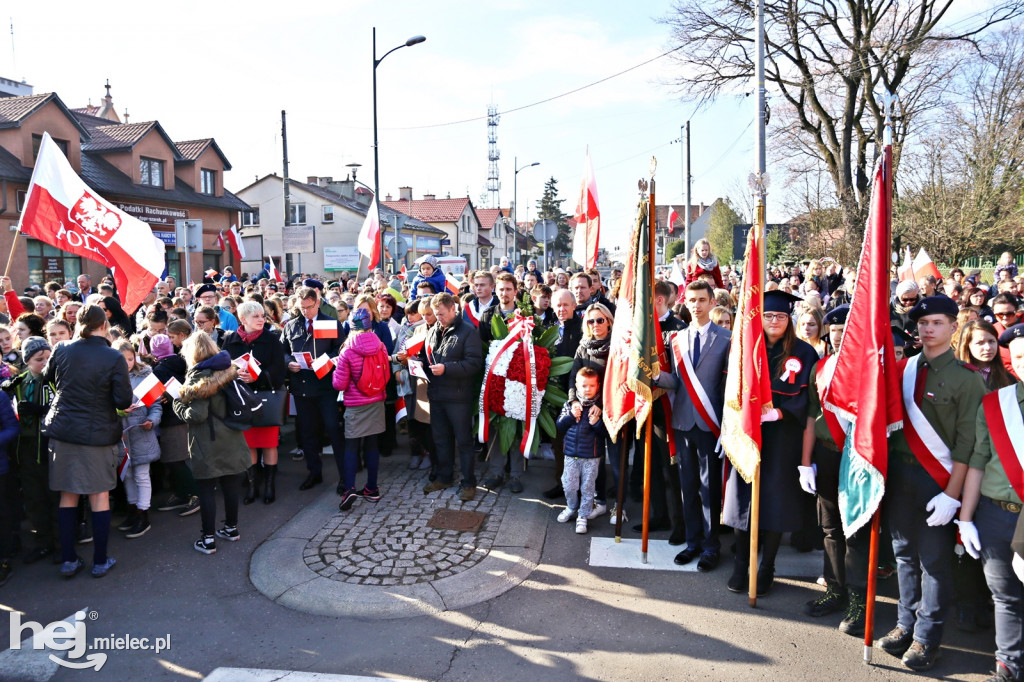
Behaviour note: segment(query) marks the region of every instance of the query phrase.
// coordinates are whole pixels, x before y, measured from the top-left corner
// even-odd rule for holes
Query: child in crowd
[[[46,327],[47,333],[47,339],[51,347],[56,347],[57,344],[63,341],[72,341],[72,330],[70,325],[64,319],[53,319],[48,322]]]
[[[0,386],[14,401],[19,419],[20,435],[17,441],[9,448],[21,488],[25,512],[33,532],[33,545],[24,558],[25,563],[31,564],[54,553],[58,546],[57,512],[60,494],[49,489],[49,464],[48,439],[41,431],[42,422],[54,397],[54,386],[43,378],[43,371],[51,354],[51,348],[42,337],[31,337],[21,344],[25,371]]]
[[[14,368],[15,372],[19,372],[24,369],[24,365],[22,357],[18,350],[14,348],[13,341],[13,336],[9,327],[5,325],[0,325],[0,360]]]
[[[160,458],[160,450],[155,427],[160,423],[163,411],[162,402],[158,400],[148,407],[142,406],[128,414],[122,414],[123,438],[129,454],[129,461],[123,479],[130,512],[117,529],[125,532],[126,538],[137,538],[145,534],[151,528],[148,514],[152,496],[152,485],[150,475],[150,464]],[[123,354],[128,365],[129,375],[133,390],[143,383],[153,372],[149,366],[139,361],[134,346],[127,340],[121,339],[114,343],[114,348]]]
[[[582,367],[575,378],[576,400],[566,402],[557,422],[557,430],[564,434],[564,446],[565,464],[561,480],[568,506],[557,517],[557,522],[564,523],[576,516],[576,533],[584,535],[587,531],[587,518],[593,509],[596,492],[596,481],[600,465],[604,458],[606,429],[601,418],[602,410],[600,404],[600,376],[594,368]]]

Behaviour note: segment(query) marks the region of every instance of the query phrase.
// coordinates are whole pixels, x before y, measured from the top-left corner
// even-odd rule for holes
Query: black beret
[[[941,314],[946,315],[955,319],[959,312],[959,307],[953,300],[944,295],[934,295],[929,297],[924,298],[914,306],[909,313],[910,320],[917,321],[922,317],[928,315]]]
[[[303,285],[307,287],[314,288],[323,291],[323,285],[320,281],[315,279],[310,278],[304,280]]]
[[[830,311],[824,316],[823,323],[829,325],[837,324],[845,326],[850,309],[850,304],[843,304]]]
[[[1001,347],[1008,347],[1011,341],[1020,338],[1024,338],[1024,323],[1018,323],[1005,330],[999,337],[998,341]]]
[[[219,292],[217,288],[214,284],[206,283],[208,284],[202,284],[196,287],[193,293],[194,297],[198,298],[199,297],[206,293],[214,293],[219,295]]]

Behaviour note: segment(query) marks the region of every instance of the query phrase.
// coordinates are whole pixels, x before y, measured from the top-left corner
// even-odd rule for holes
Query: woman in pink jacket
[[[340,511],[348,511],[359,496],[376,503],[381,497],[377,483],[379,464],[379,452],[378,435],[385,431],[385,405],[386,386],[390,375],[390,363],[386,347],[372,331],[373,321],[369,310],[358,308],[351,312],[348,322],[351,332],[339,357],[333,377],[333,388],[344,393],[345,415],[344,493],[339,507]],[[355,481],[361,444],[362,444],[367,473],[367,481],[361,493],[355,490]]]

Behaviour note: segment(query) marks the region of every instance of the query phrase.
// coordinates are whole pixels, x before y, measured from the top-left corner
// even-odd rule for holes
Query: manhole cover
[[[483,513],[443,508],[445,509],[437,509],[426,525],[431,528],[464,532],[477,532],[482,526],[487,515]]]

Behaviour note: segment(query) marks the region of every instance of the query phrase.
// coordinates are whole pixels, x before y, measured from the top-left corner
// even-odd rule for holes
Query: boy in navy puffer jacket
[[[600,376],[594,368],[584,367],[579,370],[575,378],[576,400],[566,402],[557,422],[557,431],[565,433],[564,443],[565,465],[561,481],[567,502],[567,508],[558,515],[557,521],[564,524],[576,515],[576,532],[584,535],[587,531],[587,518],[593,509],[596,492],[596,481],[600,463],[604,458],[606,429],[601,418],[600,393]],[[572,506],[578,498],[578,509]]]

